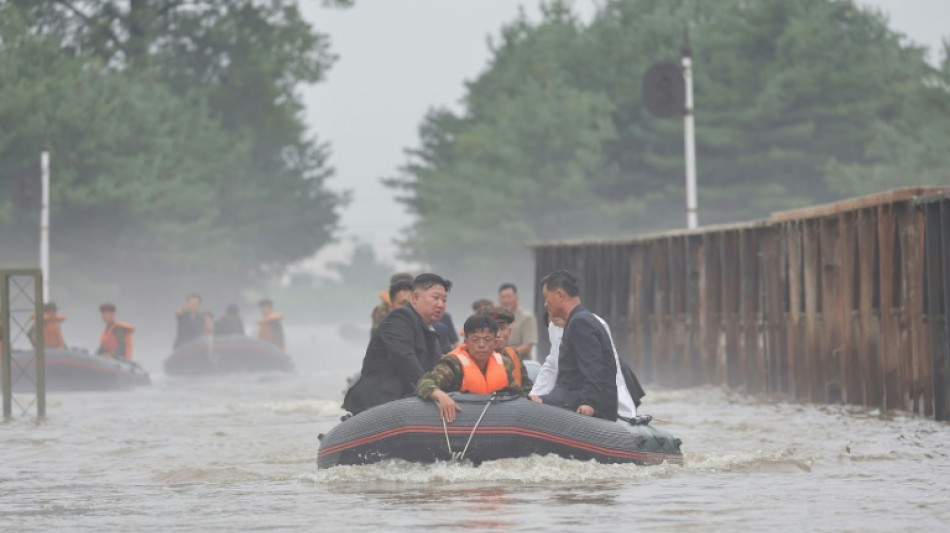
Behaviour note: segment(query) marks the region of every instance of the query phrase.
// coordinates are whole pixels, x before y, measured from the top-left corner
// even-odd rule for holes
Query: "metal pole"
[[[3,334],[0,340],[0,354],[2,354],[2,376],[3,416],[5,421],[9,421],[12,417],[12,367],[11,363],[12,343],[12,335],[10,331],[9,308],[9,295],[8,290],[9,276],[4,272],[0,272],[0,329],[2,329]]]
[[[34,363],[36,370],[36,389],[37,417],[39,421],[46,418],[46,390],[45,357],[45,319],[43,305],[44,300],[45,276],[41,270],[34,280],[34,304],[36,320],[35,349]],[[54,315],[50,320],[57,320]]]
[[[50,298],[49,283],[50,276],[49,253],[49,186],[50,182],[49,163],[49,151],[43,151],[41,155],[41,216],[40,239],[40,267],[43,273],[42,277],[43,281],[42,293],[46,298]],[[42,306],[45,300],[39,302]]]
[[[687,220],[688,228],[692,229],[698,227],[698,210],[697,199],[694,115],[692,72],[691,50],[688,38],[688,30],[684,30],[684,46],[682,52],[682,63],[685,87],[684,127],[686,170],[686,194]]]

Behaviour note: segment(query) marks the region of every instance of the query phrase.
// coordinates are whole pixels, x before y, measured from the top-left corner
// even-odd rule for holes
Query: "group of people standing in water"
[[[245,335],[244,323],[237,305],[229,303],[223,316],[215,320],[213,314],[202,310],[202,299],[200,295],[193,293],[187,296],[186,305],[176,311],[176,334],[173,347],[176,349],[187,343],[200,338],[212,336],[219,337],[237,335]],[[257,302],[261,315],[257,320],[258,332],[257,339],[273,344],[284,351],[285,339],[283,325],[283,314],[275,311],[273,301],[266,298]]]
[[[534,383],[530,380],[524,362],[537,342],[537,322],[522,310],[520,324],[532,329],[533,335],[522,332],[513,339],[518,322],[517,289],[511,284],[501,285],[500,294],[501,306],[484,299],[473,304],[474,314],[465,321],[462,333],[465,338],[446,348],[436,325],[444,322],[447,298],[453,283],[436,274],[426,273],[411,279],[393,279],[384,310],[377,308],[373,314],[374,325],[364,358],[359,380],[347,391],[342,407],[354,414],[384,403],[415,394],[437,404],[442,418],[450,424],[460,409],[449,393],[454,392],[489,394],[503,391],[524,396],[534,401],[572,410],[582,415],[612,420],[635,417],[637,406],[644,393],[636,377],[617,352],[607,323],[581,305],[578,281],[572,273],[560,269],[541,279],[541,289],[550,323],[548,329],[553,347]]]

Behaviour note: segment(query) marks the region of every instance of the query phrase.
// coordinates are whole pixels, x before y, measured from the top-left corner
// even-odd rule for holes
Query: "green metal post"
[[[0,273],[0,329],[2,329],[3,337],[0,341],[0,353],[2,353],[2,380],[3,412],[4,420],[9,421],[12,417],[12,376],[11,353],[12,334],[10,329],[9,310],[9,293],[8,289],[9,277],[6,273]]]

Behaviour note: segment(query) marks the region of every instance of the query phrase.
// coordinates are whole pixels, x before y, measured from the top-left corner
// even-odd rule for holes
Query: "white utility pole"
[[[49,159],[49,151],[43,151],[41,155],[41,212],[40,235],[40,265],[43,276],[43,296],[48,303],[50,299],[49,283],[50,279],[49,252],[49,190],[50,186]]]
[[[688,31],[684,35],[684,46],[682,52],[682,65],[685,87],[684,128],[686,171],[686,203],[688,228],[692,229],[698,227],[698,218],[695,141],[693,89],[691,51],[688,38]]]

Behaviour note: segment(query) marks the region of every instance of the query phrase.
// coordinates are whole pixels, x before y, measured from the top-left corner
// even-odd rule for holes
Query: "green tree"
[[[889,189],[911,186],[950,186],[950,152],[946,149],[950,138],[950,42],[944,44],[943,61],[925,77],[924,83],[917,86],[901,103],[901,112],[890,120],[883,118],[874,121],[870,133],[871,141],[865,149],[866,159],[859,163],[841,163],[836,160],[831,161],[828,168],[828,181],[833,189],[845,195],[862,195]]]
[[[14,193],[0,199],[0,219],[9,222],[0,232],[4,251],[34,248],[38,189],[35,185],[39,150],[52,149],[54,166],[54,264],[67,265],[73,284],[118,285],[112,264],[135,273],[125,286],[142,285],[141,276],[159,275],[192,286],[235,286],[259,280],[310,254],[327,242],[338,221],[337,209],[346,198],[326,190],[324,183],[331,174],[327,147],[308,134],[301,114],[303,107],[296,90],[299,84],[320,82],[333,60],[326,37],[317,33],[301,18],[294,2],[208,1],[63,1],[9,0],[0,9],[0,179],[0,185]]]
[[[219,223],[222,206],[217,202],[218,190],[229,177],[241,174],[248,159],[246,139],[227,133],[204,112],[201,103],[182,100],[147,76],[132,77],[116,74],[92,63],[84,63],[64,54],[55,40],[31,34],[21,20],[2,16],[0,68],[0,184],[10,192],[0,199],[0,235],[4,243],[5,259],[35,251],[39,201],[38,154],[44,147],[53,153],[55,180],[51,192],[54,245],[58,267],[73,283],[93,283],[115,277],[116,265],[123,265],[125,271],[184,269],[208,270],[217,275],[235,273],[218,267],[240,256],[239,236]]]
[[[902,132],[912,131],[923,119],[916,104],[931,72],[921,48],[905,44],[881,15],[844,0],[721,0],[613,0],[605,3],[587,26],[578,21],[565,1],[549,3],[537,24],[522,17],[503,28],[488,69],[467,85],[464,112],[432,111],[420,127],[421,147],[410,152],[414,160],[386,183],[402,191],[407,206],[418,218],[406,241],[409,256],[449,273],[484,274],[507,277],[514,265],[527,272],[525,240],[628,235],[683,225],[682,121],[652,117],[642,106],[642,74],[656,60],[677,61],[687,26],[693,46],[701,220],[707,224],[761,217],[775,210],[836,199],[846,190],[829,178],[830,165],[869,167],[879,164],[887,155],[873,148],[881,125],[898,124]],[[947,103],[946,86],[933,85],[928,98]]]

